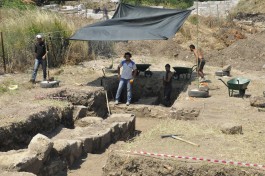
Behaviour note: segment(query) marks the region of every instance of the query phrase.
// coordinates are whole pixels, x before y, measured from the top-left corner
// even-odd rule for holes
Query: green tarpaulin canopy
[[[190,14],[192,10],[188,10],[166,9],[147,7],[139,6],[134,6],[126,4],[120,3],[112,19],[88,25],[78,30],[69,40],[98,41],[117,41],[140,40],[166,40],[170,38],[175,36],[176,33],[181,27],[187,18]]]

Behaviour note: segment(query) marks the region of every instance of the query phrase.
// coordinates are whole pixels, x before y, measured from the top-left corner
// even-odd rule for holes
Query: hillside
[[[265,1],[263,0],[241,0],[238,5],[236,9],[236,12],[253,13],[265,13]]]

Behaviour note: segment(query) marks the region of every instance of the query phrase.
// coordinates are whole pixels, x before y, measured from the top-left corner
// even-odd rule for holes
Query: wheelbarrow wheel
[[[207,91],[201,91],[198,89],[192,89],[188,91],[188,96],[191,97],[201,98],[205,98],[209,97],[209,92]]]
[[[144,77],[151,77],[152,76],[152,72],[150,71],[145,71],[144,75],[146,76]]]

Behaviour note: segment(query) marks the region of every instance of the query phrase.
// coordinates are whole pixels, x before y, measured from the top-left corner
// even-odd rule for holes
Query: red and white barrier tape
[[[199,157],[201,158],[186,156],[181,156],[165,154],[152,153],[141,151],[124,151],[122,150],[121,152],[129,153],[139,155],[143,155],[157,157],[175,158],[180,159],[184,159],[198,161],[205,161],[213,163],[225,164],[238,166],[253,167],[259,168],[261,169],[265,169],[265,165],[255,164],[246,163],[242,162],[226,161],[224,160],[210,159]]]

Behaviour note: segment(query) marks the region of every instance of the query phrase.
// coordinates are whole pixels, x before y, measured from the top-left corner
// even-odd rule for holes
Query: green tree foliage
[[[126,3],[136,5],[152,5],[159,6],[159,5],[168,7],[184,9],[185,8],[191,7],[193,5],[193,1],[195,0],[122,0],[123,3]]]
[[[32,5],[26,4],[21,1],[23,0],[0,0],[0,6],[4,8],[16,8],[21,10],[25,10],[30,8],[34,8],[34,6]]]

